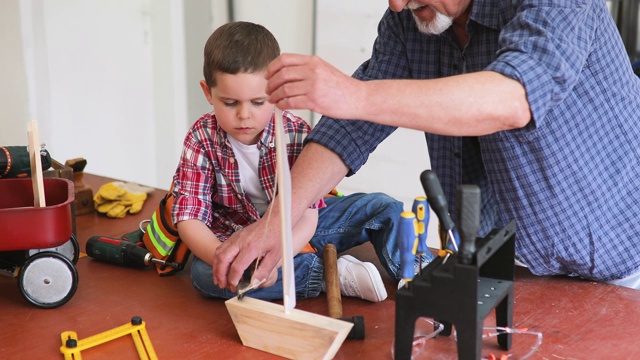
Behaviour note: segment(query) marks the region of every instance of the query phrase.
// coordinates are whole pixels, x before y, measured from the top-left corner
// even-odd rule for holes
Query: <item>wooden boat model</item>
[[[276,355],[291,359],[332,359],[353,327],[352,323],[330,317],[295,309],[295,289],[291,235],[291,184],[289,166],[282,137],[283,133],[282,110],[276,109],[276,140],[278,189],[281,196],[280,200],[282,238],[283,258],[282,272],[283,276],[283,305],[256,299],[245,296],[241,299],[233,298],[224,302],[244,346],[250,347]]]
[[[290,359],[332,359],[335,355],[352,328],[353,324],[348,322],[296,309],[285,313],[283,305],[276,304],[271,302],[245,297],[241,300],[234,298],[226,301],[226,305],[243,345]]]

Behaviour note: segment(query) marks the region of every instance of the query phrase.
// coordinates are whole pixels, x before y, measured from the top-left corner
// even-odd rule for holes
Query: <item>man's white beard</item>
[[[452,25],[453,19],[452,17],[443,14],[434,10],[436,15],[433,21],[429,22],[425,22],[420,19],[412,12],[413,17],[420,32],[433,35],[438,35],[442,33],[446,30]]]

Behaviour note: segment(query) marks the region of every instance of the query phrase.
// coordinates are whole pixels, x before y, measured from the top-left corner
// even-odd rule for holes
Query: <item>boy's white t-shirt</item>
[[[249,197],[261,217],[269,206],[268,199],[260,184],[258,168],[260,155],[256,144],[252,145],[247,145],[240,142],[230,136],[227,136],[235,155],[239,168],[241,184],[244,191]]]

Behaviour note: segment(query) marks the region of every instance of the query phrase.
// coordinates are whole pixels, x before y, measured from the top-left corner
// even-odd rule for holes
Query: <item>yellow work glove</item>
[[[135,184],[116,181],[102,185],[94,197],[94,207],[98,212],[103,213],[112,218],[121,218],[125,217],[127,213],[135,214],[140,212],[147,197],[147,193],[152,191],[153,189]]]

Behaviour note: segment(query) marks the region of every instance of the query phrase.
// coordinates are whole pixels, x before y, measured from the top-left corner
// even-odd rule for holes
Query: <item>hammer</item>
[[[337,252],[336,247],[332,244],[325,244],[323,251],[324,270],[329,317],[330,317],[353,323],[354,324],[346,339],[364,339],[365,331],[364,320],[363,316],[354,316],[350,318],[343,318],[342,303],[339,282],[339,277],[337,267]]]

